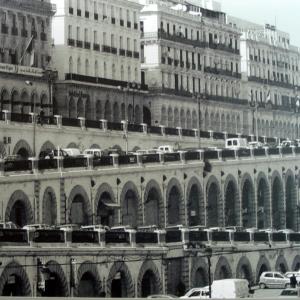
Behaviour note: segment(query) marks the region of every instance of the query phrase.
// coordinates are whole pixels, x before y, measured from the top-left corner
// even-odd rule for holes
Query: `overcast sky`
[[[217,0],[217,2],[220,2],[222,6],[222,11],[223,11],[230,15],[248,20],[262,25],[266,23],[273,25],[275,25],[275,20],[278,29],[290,33],[291,44],[300,47],[300,0]]]

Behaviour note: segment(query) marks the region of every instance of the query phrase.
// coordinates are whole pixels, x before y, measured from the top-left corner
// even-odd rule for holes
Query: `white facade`
[[[52,2],[57,4],[57,13],[54,18],[53,23],[52,30],[55,46],[55,52],[56,66],[61,80],[65,79],[66,74],[76,74],[80,75],[132,82],[140,83],[140,39],[139,16],[140,5],[133,1],[119,0],[112,3],[108,1],[98,0],[93,1],[87,0],[52,0]]]

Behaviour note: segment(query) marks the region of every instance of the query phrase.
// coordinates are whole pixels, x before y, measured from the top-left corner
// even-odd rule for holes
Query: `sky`
[[[267,23],[271,25],[276,25],[278,29],[289,33],[290,35],[291,44],[300,47],[300,0],[215,0],[222,4],[222,11],[230,15],[244,19],[263,25]]]

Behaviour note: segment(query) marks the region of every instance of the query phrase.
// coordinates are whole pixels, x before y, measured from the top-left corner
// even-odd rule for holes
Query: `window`
[[[273,275],[272,273],[266,273],[265,276],[266,277],[270,278],[274,276]]]
[[[130,38],[127,38],[127,50],[130,50],[131,49],[130,44]]]
[[[115,34],[111,34],[111,47],[114,47],[115,43],[115,42],[114,39],[115,41],[114,35]]]
[[[98,42],[98,34],[96,30],[94,30],[93,35],[94,43],[97,44]]]
[[[138,40],[134,39],[134,50],[136,53],[137,49],[137,41]]]
[[[68,25],[68,38],[71,39],[72,39],[72,25]]]
[[[107,45],[106,41],[107,37],[106,36],[106,32],[103,32],[103,45]]]
[[[84,41],[87,42],[88,40],[88,29],[84,29]]]
[[[282,278],[280,279],[284,278],[281,274],[274,274],[274,277],[277,278]]]
[[[76,39],[79,40],[80,40],[80,29],[79,25],[76,29]]]
[[[120,41],[119,45],[120,49],[123,49],[123,36],[120,36]]]

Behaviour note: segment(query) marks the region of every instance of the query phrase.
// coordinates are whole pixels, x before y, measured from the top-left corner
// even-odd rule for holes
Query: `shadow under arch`
[[[12,261],[5,266],[4,269],[1,274],[0,279],[0,295],[3,296],[32,296],[32,294],[30,282],[27,274],[23,267],[17,262],[16,261]],[[15,276],[15,282],[14,286],[10,287],[7,286],[8,281],[11,276]]]
[[[250,285],[254,284],[253,273],[250,261],[249,260],[246,256],[242,256],[244,257],[241,257],[237,265],[236,272],[236,277],[238,278],[247,279]]]
[[[260,282],[259,281],[260,276],[263,272],[271,270],[270,264],[268,260],[265,256],[261,256],[259,259],[259,260],[256,267],[256,283]]]
[[[232,271],[229,263],[227,259],[223,256],[221,256],[217,262],[214,274],[214,280],[223,279],[232,278]]]

